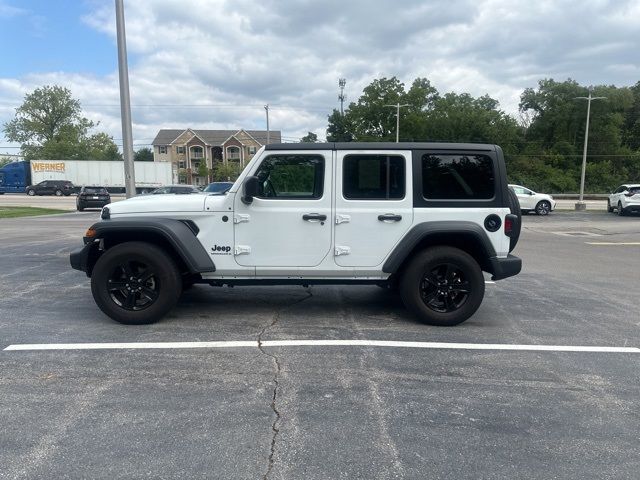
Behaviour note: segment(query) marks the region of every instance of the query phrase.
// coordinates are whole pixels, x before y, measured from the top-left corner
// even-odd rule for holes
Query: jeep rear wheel
[[[483,274],[477,262],[467,252],[451,247],[433,247],[421,252],[412,260],[405,270],[400,283],[400,291],[404,305],[424,323],[441,326],[452,326],[463,322],[473,315],[479,307],[484,296],[485,287]]]
[[[92,273],[91,286],[93,297],[100,309],[107,315],[120,323],[137,325],[153,323],[159,320],[175,306],[182,290],[180,273],[171,258],[161,249],[151,244],[140,242],[126,242],[108,249],[97,261]]]

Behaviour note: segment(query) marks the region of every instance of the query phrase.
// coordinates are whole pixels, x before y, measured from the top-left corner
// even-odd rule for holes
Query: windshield
[[[85,187],[84,192],[84,193],[91,194],[106,194],[108,193],[104,187]]]
[[[215,182],[210,184],[202,191],[209,193],[224,193],[230,189],[233,184],[232,182]]]

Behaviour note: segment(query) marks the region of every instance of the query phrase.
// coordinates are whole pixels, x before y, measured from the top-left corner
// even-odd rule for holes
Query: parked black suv
[[[29,196],[40,195],[44,195],[69,196],[72,192],[74,187],[71,181],[63,180],[46,180],[34,185],[27,186],[25,191]]]
[[[111,203],[110,195],[105,187],[97,186],[83,186],[78,194],[76,203],[78,211],[82,211],[86,208],[101,208],[110,203]]]

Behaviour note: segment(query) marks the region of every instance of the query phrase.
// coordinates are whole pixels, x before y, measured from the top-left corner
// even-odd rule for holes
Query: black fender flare
[[[493,246],[485,231],[476,223],[465,221],[435,221],[429,222],[421,223],[413,227],[396,246],[383,265],[383,272],[391,274],[395,274],[401,267],[405,261],[420,244],[427,240],[446,236],[450,238],[455,237],[470,239],[474,242],[475,246],[481,247],[483,260],[480,264],[483,269],[491,272],[492,267],[489,259],[497,255]]]
[[[118,242],[133,240],[144,241],[145,235],[149,235],[162,238],[175,252],[184,263],[189,273],[215,272],[216,268],[208,253],[196,236],[198,231],[197,227],[192,221],[166,218],[156,218],[139,216],[122,219],[106,220],[93,224],[89,230],[94,230],[95,234],[89,238],[85,237],[85,241],[94,243],[99,239],[103,239],[108,243],[114,240]]]

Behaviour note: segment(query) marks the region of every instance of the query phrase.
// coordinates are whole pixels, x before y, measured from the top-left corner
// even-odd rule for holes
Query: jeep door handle
[[[314,213],[309,213],[311,214],[305,214],[302,216],[303,220],[312,222],[317,221],[326,221],[327,217],[327,215]]]
[[[397,222],[402,220],[402,216],[401,215],[393,214],[386,214],[382,215],[379,215],[378,218],[379,221],[392,221]]]

